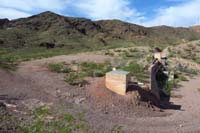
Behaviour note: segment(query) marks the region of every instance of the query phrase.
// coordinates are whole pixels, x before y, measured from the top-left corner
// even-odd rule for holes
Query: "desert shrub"
[[[171,52],[172,50],[169,46],[168,48],[168,52]]]
[[[122,133],[126,131],[123,130],[123,126],[118,125],[114,125],[112,129],[111,130],[112,133]]]
[[[103,77],[105,74],[105,72],[100,70],[96,70],[98,71],[94,71],[93,76],[96,77]]]
[[[54,72],[61,73],[67,73],[71,72],[71,69],[66,66],[62,63],[59,63],[55,64],[52,63],[48,65],[49,69]]]
[[[188,67],[186,66],[180,65],[180,64],[177,66],[177,70],[186,74],[191,75],[198,75],[199,73],[199,71]]]
[[[17,56],[11,56],[13,57],[9,56],[8,57],[0,54],[0,68],[8,70],[12,70],[13,71],[17,69],[17,66],[19,62],[17,61],[15,60],[17,60]]]
[[[31,115],[35,117],[35,118],[39,118],[44,117],[51,114],[49,108],[45,106],[41,106],[37,108],[35,108],[35,109],[31,111]]]
[[[19,115],[17,115],[12,112],[10,112],[7,108],[6,110],[6,105],[2,103],[0,103],[0,131],[1,133],[10,132],[14,133],[19,132],[20,128],[19,130],[20,122],[21,121],[20,118],[17,116]]]
[[[198,71],[194,69],[189,68],[185,68],[183,72],[185,72],[187,74],[193,75],[197,75],[198,73]]]
[[[196,44],[199,46],[200,46],[200,42],[199,40]]]
[[[122,69],[126,71],[129,71],[131,75],[135,77],[140,81],[146,81],[146,80],[148,77],[147,70],[145,70],[144,66],[134,62],[131,62],[131,63],[124,67]]]
[[[191,68],[187,70],[187,73],[193,75],[198,75],[199,71],[194,69],[191,69]]]
[[[126,59],[122,58],[114,58],[114,59],[110,61],[110,64],[111,68],[110,68],[111,70],[113,66],[114,67],[117,69],[120,69],[126,66],[128,62]]]
[[[153,61],[153,55],[151,54],[147,56],[146,59],[147,62],[150,63]]]
[[[131,48],[133,49],[129,49],[129,52],[138,52],[140,51],[136,48]]]
[[[172,52],[170,52],[169,56],[170,58],[175,57],[175,54]]]
[[[77,72],[72,72],[72,71],[66,74],[65,79],[65,81],[71,85],[76,85],[83,86],[88,83],[87,82],[85,79],[87,77],[102,77],[106,74],[105,73],[112,70],[112,68],[109,62],[101,63],[85,62],[82,63],[77,65],[79,65],[79,70],[75,71]],[[60,71],[60,66],[59,69]]]
[[[171,92],[174,86],[174,81],[172,80],[168,81],[167,81],[165,85],[163,91],[164,89],[165,94],[166,94],[170,96],[171,94]]]
[[[67,74],[66,74],[65,78],[65,82],[69,83],[71,85],[76,85],[83,86],[88,83],[87,82],[84,78],[85,78],[85,75],[83,73],[71,72]]]
[[[110,64],[110,63],[107,62],[103,63],[98,63],[88,62],[84,62],[80,64],[81,68],[81,70],[84,74],[85,72],[85,76],[94,77],[101,77],[105,75],[105,73],[111,70],[112,70],[112,68]]]
[[[132,61],[129,65],[124,67],[123,69],[132,73],[139,73],[144,72],[143,66],[142,66],[139,64],[133,62]]]
[[[48,66],[50,70],[56,72],[60,73],[63,68],[63,65],[61,64],[49,64]]]
[[[123,53],[123,56],[128,57],[134,57],[134,54],[130,53],[126,51]]]
[[[200,64],[200,59],[198,59],[197,58],[196,63]]]
[[[114,53],[108,50],[105,52],[105,55],[114,56]]]
[[[17,68],[18,63],[14,62],[6,61],[7,62],[3,61],[0,61],[0,68],[7,70],[15,71]]]
[[[49,120],[47,120],[47,116],[53,114],[47,107],[43,106],[32,110],[30,115],[34,118],[33,119],[31,123],[26,123],[20,126],[20,131],[23,133],[36,133],[34,132],[41,133],[49,133],[54,132],[63,133],[80,132],[88,132],[88,127],[85,121],[74,116],[70,114],[62,114],[58,116],[55,116],[55,119]]]
[[[125,51],[121,53],[120,56],[122,56],[124,58],[128,58],[139,59],[144,58],[144,53],[135,51],[133,52]]]
[[[193,59],[193,61],[199,64],[200,64],[200,58],[197,58],[197,57]]]
[[[183,75],[179,75],[178,79],[181,81],[188,81],[188,79]]]
[[[122,50],[120,49],[115,49],[114,52],[122,52]]]

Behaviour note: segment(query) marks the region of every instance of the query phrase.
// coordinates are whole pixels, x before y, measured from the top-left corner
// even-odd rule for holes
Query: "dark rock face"
[[[10,22],[9,21],[8,19],[0,19],[0,28],[1,28],[5,27],[3,26],[6,25]]]
[[[6,109],[6,105],[4,103],[0,102],[0,109]]]
[[[41,42],[39,46],[42,47],[44,47],[48,49],[53,48],[55,48],[55,44],[53,43],[46,42],[42,42],[42,44]]]
[[[4,41],[2,40],[0,40],[0,44],[4,44]]]

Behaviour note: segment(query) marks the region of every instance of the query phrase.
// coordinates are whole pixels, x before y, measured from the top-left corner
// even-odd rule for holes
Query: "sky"
[[[141,25],[149,27],[150,26],[166,25],[171,26],[178,27],[183,26],[185,27],[195,25],[200,25],[200,0],[0,0],[0,18],[16,19],[19,18],[26,17],[40,13],[46,11],[50,11],[66,16],[77,17],[88,18],[92,20],[103,20],[118,19],[124,21]]]

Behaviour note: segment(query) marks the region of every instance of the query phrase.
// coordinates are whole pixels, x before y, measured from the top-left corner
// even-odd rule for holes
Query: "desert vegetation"
[[[38,107],[30,111],[30,115],[32,118],[32,122],[26,123],[25,123],[19,127],[19,131],[23,133],[38,132],[36,133],[53,132],[59,132],[59,133],[63,132],[67,133],[74,132],[88,132],[88,128],[89,128],[87,124],[83,119],[83,114],[79,113],[74,116],[70,114],[61,114],[57,116],[53,116],[53,112],[47,107],[43,106],[39,107]]]
[[[87,84],[86,78],[89,77],[101,77],[105,76],[105,73],[111,71],[113,67],[114,68],[120,69],[122,70],[129,71],[132,76],[136,79],[141,82],[147,82],[149,78],[147,69],[141,64],[137,63],[134,62],[134,61],[127,63],[123,64],[123,62],[120,63],[121,60],[119,59],[120,60],[115,60],[113,63],[108,61],[101,63],[88,62],[76,63],[72,62],[71,64],[65,65],[62,63],[49,64],[48,66],[51,71],[59,73],[66,73],[65,78],[64,80],[71,85],[77,85],[82,86],[86,84]],[[72,70],[74,66],[76,70]],[[117,61],[117,65],[116,63]]]
[[[49,69],[54,72],[61,73],[68,73],[72,71],[72,70],[65,65],[63,64],[65,63],[58,63],[56,64],[50,63],[48,66]]]

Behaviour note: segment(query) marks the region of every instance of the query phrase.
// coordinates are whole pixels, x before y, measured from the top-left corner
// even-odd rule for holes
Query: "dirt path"
[[[174,109],[165,110],[165,112],[171,113],[171,115],[166,117],[160,117],[140,118],[136,118],[135,120],[129,119],[127,119],[130,123],[127,128],[132,128],[133,131],[144,132],[153,132],[151,133],[158,132],[200,132],[200,91],[197,89],[200,88],[200,77],[195,77],[197,78],[191,79],[187,82],[182,82],[182,87],[173,90],[174,96],[171,98],[170,103],[171,101],[174,105]],[[181,108],[180,110],[176,110],[175,107],[177,107],[180,106]]]
[[[107,56],[93,52],[84,53],[68,55],[55,56],[55,57],[46,58],[34,60],[32,61],[22,62],[19,66],[18,72],[22,72],[29,73],[32,71],[42,71],[46,70],[46,66],[50,63],[58,63],[62,62],[71,63],[72,61],[79,62],[88,62],[86,61],[93,62],[103,62],[107,60],[109,60],[112,58],[109,56]]]

